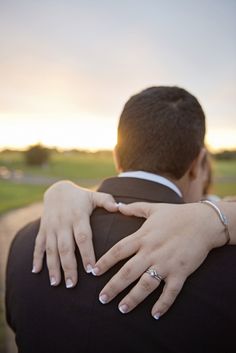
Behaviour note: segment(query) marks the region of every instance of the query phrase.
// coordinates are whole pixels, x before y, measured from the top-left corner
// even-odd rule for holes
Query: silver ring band
[[[161,282],[163,279],[163,277],[159,274],[157,272],[154,268],[150,268],[148,269],[144,272],[150,275],[150,276]]]

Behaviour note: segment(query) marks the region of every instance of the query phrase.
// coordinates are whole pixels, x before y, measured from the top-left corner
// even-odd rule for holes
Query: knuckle
[[[147,238],[149,237],[144,236],[146,237],[141,237],[139,240],[139,245],[141,249],[145,249],[145,251],[149,253],[150,254],[151,254],[153,249],[150,244],[150,242]]]
[[[153,289],[153,287],[149,278],[141,278],[140,281],[140,285],[143,290],[147,292],[151,292]]]
[[[113,197],[110,195],[105,195],[104,201],[107,203],[113,202]]]
[[[129,280],[131,275],[132,269],[130,266],[126,265],[123,269],[121,273],[121,278],[125,280]]]
[[[82,232],[78,232],[76,235],[76,240],[78,245],[82,245],[86,243],[88,239],[88,238],[87,234],[86,234]]]
[[[113,249],[113,254],[112,254],[115,259],[119,259],[120,258],[123,247],[121,244],[116,244]]]
[[[168,310],[170,306],[170,303],[166,300],[165,300],[161,302],[160,305],[162,311],[164,312]]]
[[[71,215],[74,218],[72,219],[76,219],[75,225],[74,226],[75,228],[79,228],[79,226],[83,223],[84,219],[86,219],[87,214],[82,210],[80,210],[74,209]]]
[[[45,251],[45,247],[43,246],[39,246],[41,247],[36,247],[34,251],[34,256],[37,257],[42,257]]]
[[[69,254],[70,253],[70,249],[66,247],[62,247],[60,248],[59,246],[59,250],[60,256],[65,256]]]
[[[105,271],[109,268],[110,264],[110,262],[109,258],[105,259],[105,258],[103,259],[99,259],[98,263],[97,264],[100,269],[100,270]]]
[[[106,288],[106,292],[110,294],[110,295],[114,295],[116,294],[118,290],[117,291],[117,286],[115,282],[116,281],[112,281],[109,283],[108,284]]]
[[[73,266],[69,263],[64,263],[62,266],[65,273],[70,273],[70,274],[74,272],[74,270]]]
[[[101,195],[104,201],[108,201],[110,198],[108,194],[104,193],[102,194],[104,195]]]
[[[54,252],[52,247],[49,245],[47,245],[46,248],[47,256],[51,256]]]
[[[177,296],[177,295],[179,292],[179,288],[176,286],[172,286],[174,287],[170,287],[168,290],[170,296],[173,297]]]
[[[178,263],[179,268],[183,270],[185,269],[188,264],[187,263],[185,260],[181,259]]]
[[[61,243],[60,245],[59,243],[59,252],[61,256],[64,256],[70,253],[71,251],[70,247],[66,244],[65,243]]]

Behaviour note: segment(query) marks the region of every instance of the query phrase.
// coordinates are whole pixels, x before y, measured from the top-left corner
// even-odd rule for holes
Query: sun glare
[[[117,121],[113,118],[98,116],[94,116],[86,113],[80,114],[72,114],[67,116],[63,115],[12,115],[0,115],[1,136],[0,149],[9,148],[16,148],[23,149],[30,145],[41,143],[49,147],[57,147],[61,149],[69,149],[73,148],[80,149],[85,149],[93,151],[101,149],[113,149],[116,142],[116,137]],[[206,138],[207,145],[212,152],[215,152],[226,149],[236,149],[236,130],[222,129],[215,129],[209,128]]]
[[[206,140],[207,144],[212,152],[219,152],[217,151],[236,149],[236,129],[228,130],[230,129],[208,129],[211,130],[207,133]]]
[[[116,123],[115,119],[111,119],[83,114],[81,117],[75,116],[48,116],[40,117],[36,115],[28,117],[26,116],[4,116],[4,120],[0,115],[1,129],[1,137],[0,148],[18,148],[23,149],[28,146],[39,142],[49,147],[57,147],[63,149],[77,148],[78,149],[85,149],[93,151],[101,149],[113,149],[116,142]]]

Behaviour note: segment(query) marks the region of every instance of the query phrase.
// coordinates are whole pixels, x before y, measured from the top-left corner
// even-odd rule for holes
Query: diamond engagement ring
[[[163,279],[163,277],[159,274],[157,272],[154,268],[150,268],[148,269],[144,272],[150,275],[150,276],[161,282]]]

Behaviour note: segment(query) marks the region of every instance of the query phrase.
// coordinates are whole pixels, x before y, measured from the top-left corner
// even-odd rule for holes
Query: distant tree
[[[25,155],[26,163],[29,165],[35,165],[40,166],[48,162],[50,157],[50,151],[49,149],[44,147],[40,144],[36,144],[38,145],[30,146],[28,150],[26,150]]]
[[[224,151],[217,153],[214,155],[215,159],[220,160],[235,160],[236,158],[236,150],[224,150]]]

